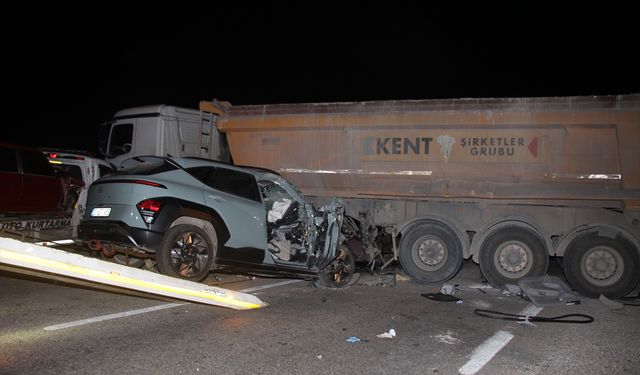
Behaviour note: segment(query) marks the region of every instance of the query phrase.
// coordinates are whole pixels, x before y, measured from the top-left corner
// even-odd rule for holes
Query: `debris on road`
[[[485,282],[483,283],[476,283],[468,285],[459,285],[455,288],[461,291],[478,291],[484,294],[491,293],[499,293],[503,292],[499,289],[495,288],[489,284]]]
[[[462,300],[450,294],[444,294],[440,292],[437,293],[422,293],[421,296],[428,298],[428,299],[440,302],[457,302]]]
[[[575,313],[576,314],[567,314],[558,316],[548,317],[533,316],[520,314],[513,314],[490,310],[478,309],[474,309],[474,314],[484,317],[501,320],[514,321],[525,324],[535,326],[532,322],[566,323],[586,324],[594,322],[594,318],[588,315]]]
[[[442,334],[432,335],[429,337],[433,338],[439,342],[451,345],[457,344],[461,342],[461,340],[453,336],[453,331],[447,329],[446,333]]]
[[[526,277],[521,279],[518,283],[519,287],[522,291],[523,298],[527,299],[539,307],[563,305],[571,305],[580,303],[578,296],[572,292],[570,288],[559,278],[555,276],[546,275],[537,277]]]
[[[443,294],[449,295],[453,295],[454,294],[457,287],[457,285],[445,284],[441,287],[440,292]]]
[[[370,340],[362,339],[361,339],[355,336],[351,336],[347,338],[346,341],[352,344],[354,344],[362,342],[367,342]]]
[[[624,308],[624,306],[622,303],[612,300],[601,294],[599,298],[598,298],[600,302],[604,304],[609,310],[619,310]]]
[[[394,329],[390,329],[389,331],[381,334],[376,335],[376,337],[381,338],[394,338],[396,335],[396,333]]]
[[[358,285],[373,286],[388,286],[393,287],[396,283],[396,273],[382,274],[374,274],[362,273],[360,278],[357,283]]]

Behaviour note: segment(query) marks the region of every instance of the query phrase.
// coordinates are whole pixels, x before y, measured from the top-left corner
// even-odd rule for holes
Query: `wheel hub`
[[[432,266],[436,265],[441,263],[445,256],[445,250],[441,242],[434,239],[427,239],[421,243],[418,250],[418,254],[421,261],[427,265]]]
[[[605,280],[611,277],[615,274],[617,267],[617,263],[615,257],[610,252],[602,250],[595,250],[589,254],[586,259],[586,269],[590,276],[598,280]]]
[[[194,247],[190,244],[186,244],[182,249],[182,253],[183,257],[186,261],[191,262],[195,261],[196,257],[196,251],[194,251]]]
[[[205,264],[207,259],[206,252],[201,251],[201,248],[207,250],[201,245],[206,242],[198,235],[193,233],[186,234],[176,241],[173,252],[175,256],[173,262],[173,268],[179,273],[185,276],[189,276],[198,272],[200,268],[200,263]]]
[[[529,257],[524,245],[518,242],[511,242],[504,245],[499,251],[499,258],[498,258],[500,266],[505,270],[509,272],[516,273],[520,272],[526,268],[529,262]]]

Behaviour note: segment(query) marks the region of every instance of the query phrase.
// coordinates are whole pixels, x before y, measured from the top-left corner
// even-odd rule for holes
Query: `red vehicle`
[[[82,182],[70,176],[55,171],[46,158],[38,149],[28,146],[0,143],[0,214],[26,213],[33,214],[39,213],[46,214],[53,214],[63,216],[69,208],[73,208],[77,195],[76,191],[83,186]]]

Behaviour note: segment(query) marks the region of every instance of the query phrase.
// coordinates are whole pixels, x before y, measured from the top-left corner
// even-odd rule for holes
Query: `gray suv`
[[[85,216],[78,228],[78,239],[107,256],[121,255],[117,259],[138,267],[147,258],[155,259],[159,273],[196,281],[204,279],[210,270],[216,270],[255,275],[307,278],[318,278],[323,285],[338,287],[349,282],[355,267],[352,256],[340,239],[343,210],[340,201],[334,199],[330,204],[317,208],[311,205],[295,187],[275,172],[263,169],[240,167],[198,158],[175,158],[150,156],[133,158],[131,166],[99,179],[89,189]]]

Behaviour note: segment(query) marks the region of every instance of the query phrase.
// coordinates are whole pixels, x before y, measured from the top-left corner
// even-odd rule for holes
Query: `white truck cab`
[[[221,161],[229,161],[229,154],[224,137],[216,128],[215,123],[218,113],[211,113],[198,110],[166,105],[152,105],[125,109],[117,112],[111,121],[102,124],[100,131],[100,151],[105,155],[105,159],[114,164],[117,168],[121,168],[123,161],[137,156],[148,155],[184,157],[192,156]]]

